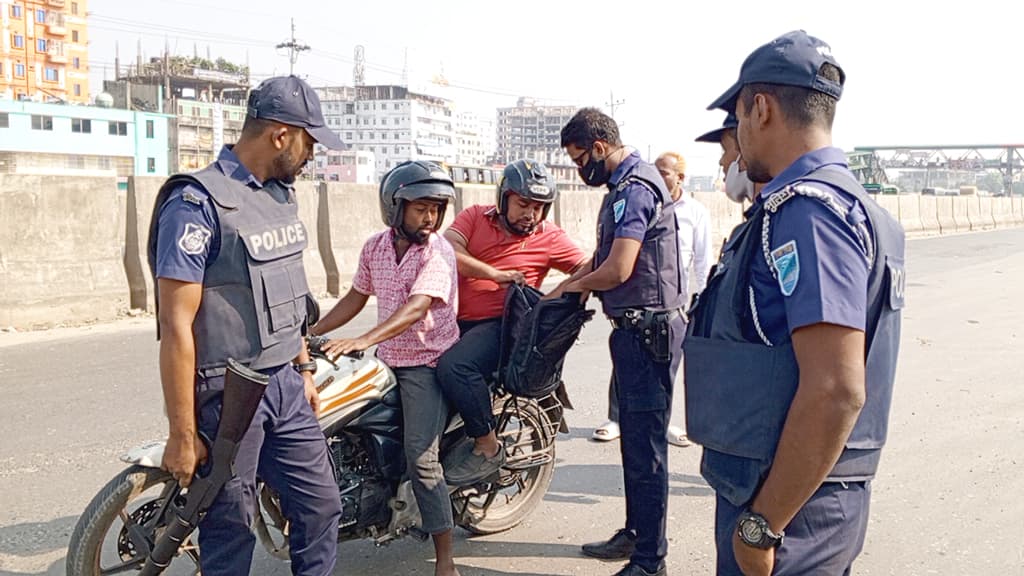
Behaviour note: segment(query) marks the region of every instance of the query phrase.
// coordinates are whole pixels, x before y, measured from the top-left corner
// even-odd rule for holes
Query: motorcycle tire
[[[78,520],[70,539],[66,560],[66,576],[96,576],[101,573],[100,558],[103,545],[114,522],[130,503],[152,487],[172,481],[171,475],[165,470],[134,465],[124,470],[105,485],[93,498]]]

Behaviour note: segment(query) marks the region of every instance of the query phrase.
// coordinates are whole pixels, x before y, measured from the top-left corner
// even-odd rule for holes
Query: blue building
[[[168,176],[169,129],[174,117],[170,115],[97,106],[41,103],[28,101],[0,100],[0,173],[26,173],[68,175],[115,175],[122,179],[134,175]]]

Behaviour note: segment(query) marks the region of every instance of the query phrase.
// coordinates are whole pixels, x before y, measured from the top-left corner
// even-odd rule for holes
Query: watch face
[[[746,542],[753,543],[759,543],[762,539],[764,533],[762,528],[758,522],[752,518],[747,518],[741,523],[740,528],[741,535]]]

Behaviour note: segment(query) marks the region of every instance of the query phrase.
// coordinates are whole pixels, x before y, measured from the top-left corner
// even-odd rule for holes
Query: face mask
[[[591,157],[587,164],[579,169],[579,174],[586,185],[593,187],[598,187],[607,184],[610,178],[604,159],[598,160],[593,157],[593,151],[591,150]]]
[[[749,179],[745,170],[741,171],[739,168],[739,158],[731,163],[725,177],[725,187],[724,191],[728,198],[734,202],[741,203],[745,200],[753,201],[754,193],[754,189],[753,182]]]

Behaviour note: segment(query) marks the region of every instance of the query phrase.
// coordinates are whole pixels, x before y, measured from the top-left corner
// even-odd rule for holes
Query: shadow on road
[[[612,464],[576,465],[558,463],[556,467],[554,477],[545,499],[549,501],[585,504],[597,504],[602,497],[623,497],[621,466]],[[713,491],[700,476],[677,473],[669,473],[669,496],[710,497],[714,495]]]

